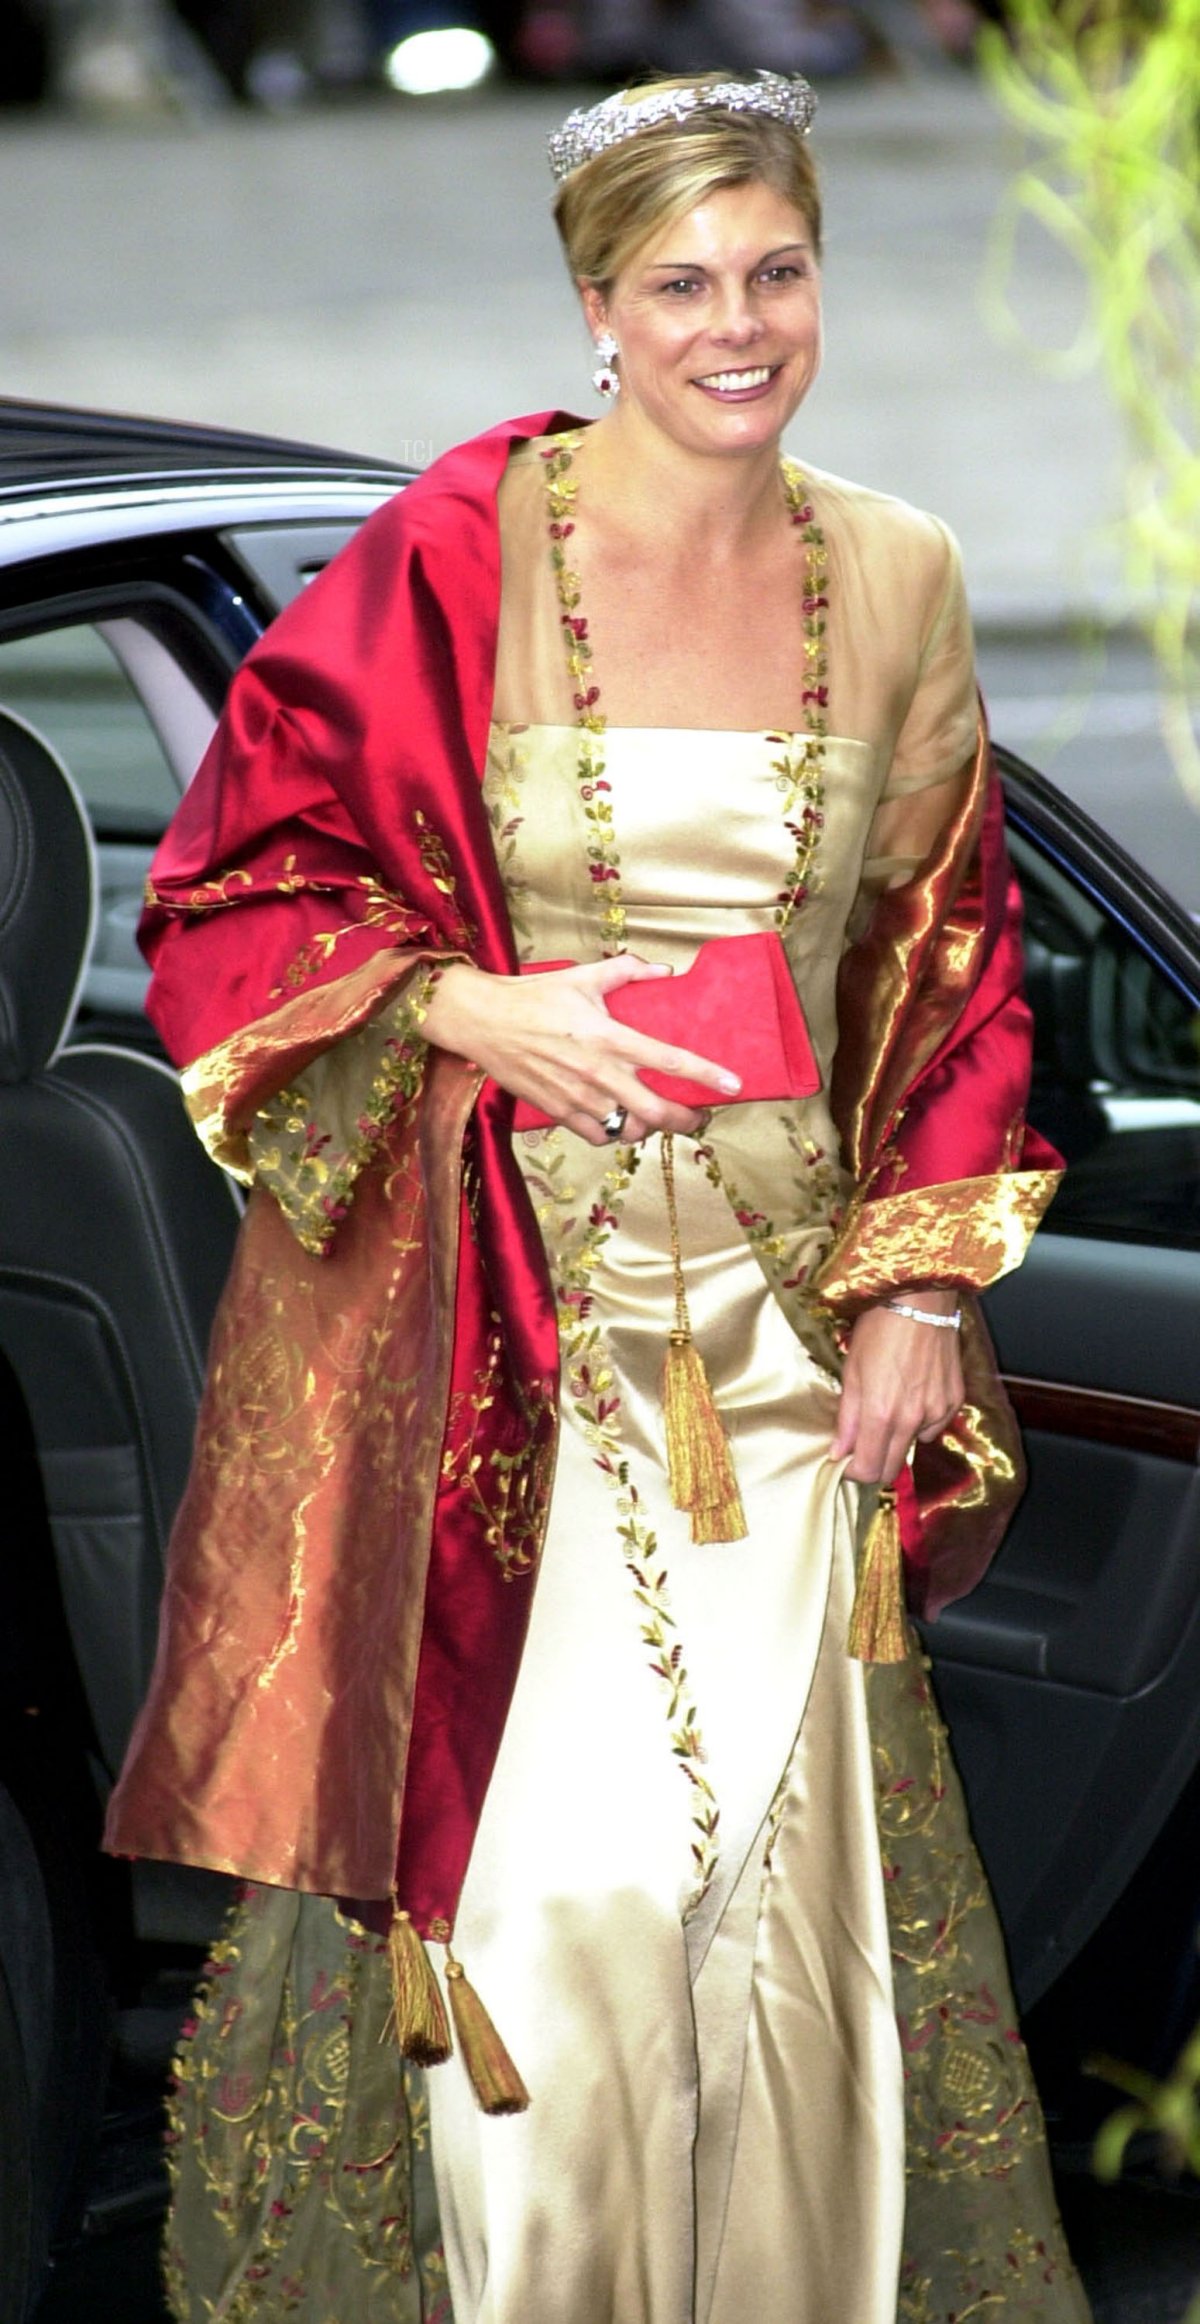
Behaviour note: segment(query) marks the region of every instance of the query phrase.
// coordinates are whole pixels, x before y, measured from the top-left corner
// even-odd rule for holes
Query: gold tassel
[[[745,1539],[747,1529],[729,1445],[701,1354],[693,1341],[683,1276],[674,1177],[673,1139],[669,1133],[662,1135],[661,1152],[675,1288],[675,1323],[670,1335],[663,1371],[663,1408],[671,1495],[674,1506],[691,1514],[692,1541],[699,1543]]]
[[[901,1663],[908,1657],[904,1603],[902,1546],[895,1491],[883,1487],[861,1549],[855,1597],[848,1635],[848,1651],[854,1657],[867,1663]]]
[[[457,1959],[448,1951],[446,1967],[447,1986],[458,2044],[480,2108],[488,2115],[497,2116],[522,2112],[529,2106],[529,2094],[487,2012]]]
[[[441,2064],[453,2054],[450,2032],[438,1984],[424,1945],[407,1912],[395,1906],[387,1943],[393,1986],[393,2002],[384,2037],[393,2033],[403,2056],[422,2066]]]
[[[663,1371],[663,1404],[671,1495],[674,1506],[691,1513],[693,1541],[700,1542],[744,1539],[747,1530],[729,1447],[700,1352],[687,1332],[672,1330]]]

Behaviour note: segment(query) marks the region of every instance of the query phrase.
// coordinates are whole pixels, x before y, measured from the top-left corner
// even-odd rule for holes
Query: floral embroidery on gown
[[[667,1488],[659,1383],[673,1290],[658,1147],[594,1149],[556,1130],[516,1141],[558,1295],[563,1368],[560,1458],[528,1643],[464,1891],[456,1936],[533,2097],[527,2114],[496,2122],[479,2114],[457,2061],[419,2077],[377,2040],[388,1999],[383,1953],[321,1901],[256,1890],[231,1931],[183,2058],[175,2109],[172,2299],[180,2324],[294,2316],[302,2324],[672,2324],[958,2324],[995,2313],[1050,2324],[1086,2324],[1088,2309],[1058,2228],[1037,2101],[1015,2022],[1001,1940],[915,1637],[906,1663],[865,1668],[846,1654],[860,1498],[830,1459],[839,1363],[828,1321],[805,1293],[848,1193],[824,1093],[785,1105],[718,1108],[700,1140],[676,1142],[679,1225],[689,1312],[731,1441],[748,1537],[697,1545]],[[932,783],[960,766],[974,701],[956,565],[945,585],[954,644],[925,684],[922,734],[834,714],[828,736],[608,728],[590,782],[580,780],[580,727],[556,688],[562,645],[544,566],[518,552],[513,570],[543,576],[504,605],[497,704],[490,742],[484,794],[522,958],[597,958],[616,883],[624,943],[681,969],[707,937],[780,927],[826,1081],[834,1044],[836,965],[861,896],[874,819],[912,752]],[[527,550],[541,521],[536,451],[510,469],[506,542]],[[830,487],[830,515],[870,533],[873,497]]]

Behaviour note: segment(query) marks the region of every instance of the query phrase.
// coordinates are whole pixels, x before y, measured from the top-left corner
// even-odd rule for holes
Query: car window
[[[352,521],[326,520],[316,523],[285,525],[249,525],[229,530],[222,537],[280,609],[292,601],[355,534],[359,525]]]
[[[179,800],[179,786],[139,696],[106,639],[93,624],[76,624],[17,639],[0,639],[0,703],[36,728],[62,757],[86,801],[98,837],[151,839],[161,832]]]
[[[1019,834],[1012,834],[1012,852],[1024,894],[1027,988],[1035,1019],[1035,1064],[1030,1116],[1068,1161],[1067,1175],[1045,1222],[1048,1230],[1200,1249],[1200,1013],[1119,925]]]
[[[181,784],[166,755],[141,694],[124,671],[115,639],[128,657],[141,637],[152,650],[157,643],[132,620],[106,624],[109,636],[91,623],[76,623],[17,638],[0,638],[0,704],[23,718],[56,750],[83,795],[97,841],[99,889],[96,935],[75,1029],[77,1035],[146,1039],[141,1013],[149,977],[135,941],[143,888],[155,842],[179,802]]]

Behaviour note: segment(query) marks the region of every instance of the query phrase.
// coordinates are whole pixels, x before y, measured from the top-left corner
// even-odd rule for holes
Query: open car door
[[[1037,1027],[1032,1120],[1064,1152],[1069,1172],[1025,1266],[989,1294],[985,1311],[1026,1437],[1030,1487],[998,1559],[982,1585],[928,1628],[938,1688],[969,1794],[976,1834],[1003,1913],[1021,2004],[1035,2002],[1101,1923],[1163,1825],[1200,1753],[1200,932],[1079,811],[1003,752],[1012,851],[1025,896],[1028,987]]]

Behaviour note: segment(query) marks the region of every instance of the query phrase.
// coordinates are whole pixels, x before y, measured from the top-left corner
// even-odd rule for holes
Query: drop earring
[[[619,351],[617,342],[611,331],[605,330],[595,342],[595,353],[597,360],[592,373],[592,383],[598,394],[607,399],[613,399],[620,393],[620,380],[616,367]]]

